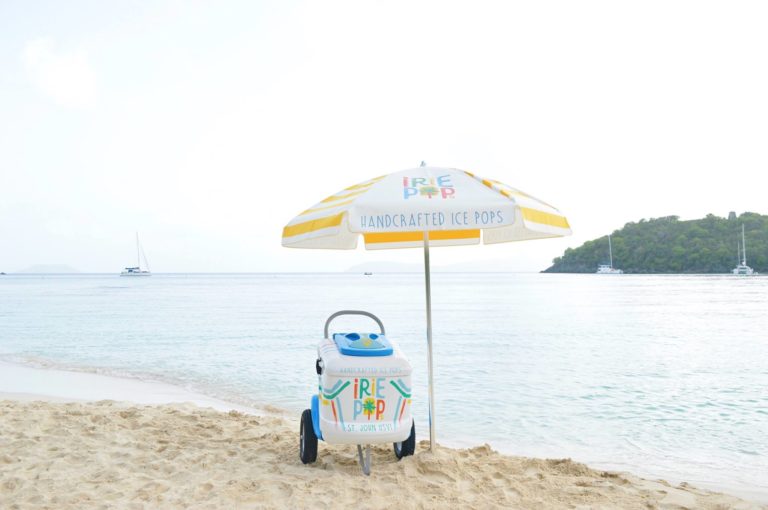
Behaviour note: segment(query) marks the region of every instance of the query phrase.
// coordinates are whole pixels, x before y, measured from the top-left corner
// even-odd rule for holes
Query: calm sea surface
[[[632,276],[434,273],[433,292],[436,383],[436,422],[439,441],[453,446],[486,443],[511,454],[573,458],[597,466],[752,494],[768,501],[768,278],[719,276]],[[157,275],[147,278],[122,278],[110,275],[44,276],[0,276],[0,359],[167,381],[240,403],[272,404],[299,414],[316,388],[315,351],[326,317],[340,309],[365,309],[380,316],[390,337],[398,341],[414,365],[414,410],[419,437],[427,437],[425,308],[422,274],[351,274]],[[335,331],[375,331],[375,325],[360,317],[334,321]]]

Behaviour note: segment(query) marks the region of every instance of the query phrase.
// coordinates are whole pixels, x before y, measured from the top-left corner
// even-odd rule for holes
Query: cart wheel
[[[312,422],[312,415],[310,409],[305,409],[302,414],[300,425],[300,458],[303,464],[306,464],[315,462],[317,457],[318,439],[315,433]]]
[[[414,454],[416,441],[415,434],[415,424],[413,421],[409,437],[405,441],[401,442],[397,442],[393,443],[394,447],[394,451],[397,458],[401,459],[406,456],[410,456]]]

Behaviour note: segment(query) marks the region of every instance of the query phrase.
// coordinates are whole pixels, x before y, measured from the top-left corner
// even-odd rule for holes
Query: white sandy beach
[[[501,455],[485,445],[469,449],[439,448],[431,454],[421,442],[415,456],[397,462],[388,446],[374,448],[372,476],[361,475],[353,448],[321,444],[317,464],[305,467],[298,459],[298,423],[280,416],[226,410],[227,404],[166,385],[60,371],[40,370],[1,364],[0,399],[0,508],[298,508],[321,507],[389,508],[395,505],[404,508],[669,508],[742,509],[766,507],[731,496],[697,489],[686,484],[674,486],[662,481],[650,481],[629,474],[599,471],[569,460],[546,460]],[[109,391],[127,403],[100,399]],[[45,382],[50,394],[38,393]],[[197,403],[170,403],[186,398]]]

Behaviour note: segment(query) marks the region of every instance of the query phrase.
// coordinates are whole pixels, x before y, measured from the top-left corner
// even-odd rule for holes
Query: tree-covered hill
[[[768,216],[747,212],[738,217],[732,212],[727,219],[710,214],[701,220],[679,221],[677,215],[629,223],[611,234],[614,267],[621,269],[626,273],[729,273],[737,264],[737,244],[741,239],[741,224],[745,226],[748,265],[762,273],[768,273]],[[594,273],[599,264],[607,264],[609,257],[607,236],[586,242],[576,249],[568,248],[562,256],[553,259],[553,265],[544,271],[552,273]]]

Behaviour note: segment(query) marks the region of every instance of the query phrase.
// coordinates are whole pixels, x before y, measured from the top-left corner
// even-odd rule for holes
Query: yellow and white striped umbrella
[[[494,180],[485,179],[468,172],[455,169],[423,166],[375,178],[349,187],[322,200],[293,219],[283,229],[282,245],[288,247],[326,249],[353,249],[357,247],[359,235],[363,235],[366,249],[382,249],[424,247],[426,295],[430,429],[430,450],[435,443],[435,424],[429,247],[476,244],[482,239],[486,244],[566,236],[572,234],[568,221],[556,208],[521,191]]]
[[[283,231],[282,244],[287,247],[331,249],[356,249],[359,235],[363,235],[366,249],[381,249],[422,247],[425,231],[431,246],[478,244],[482,238],[485,244],[564,236],[572,234],[567,220],[557,209],[521,191],[494,180],[485,179],[465,171],[447,168],[419,167],[375,178],[347,188],[322,200],[290,221]]]

